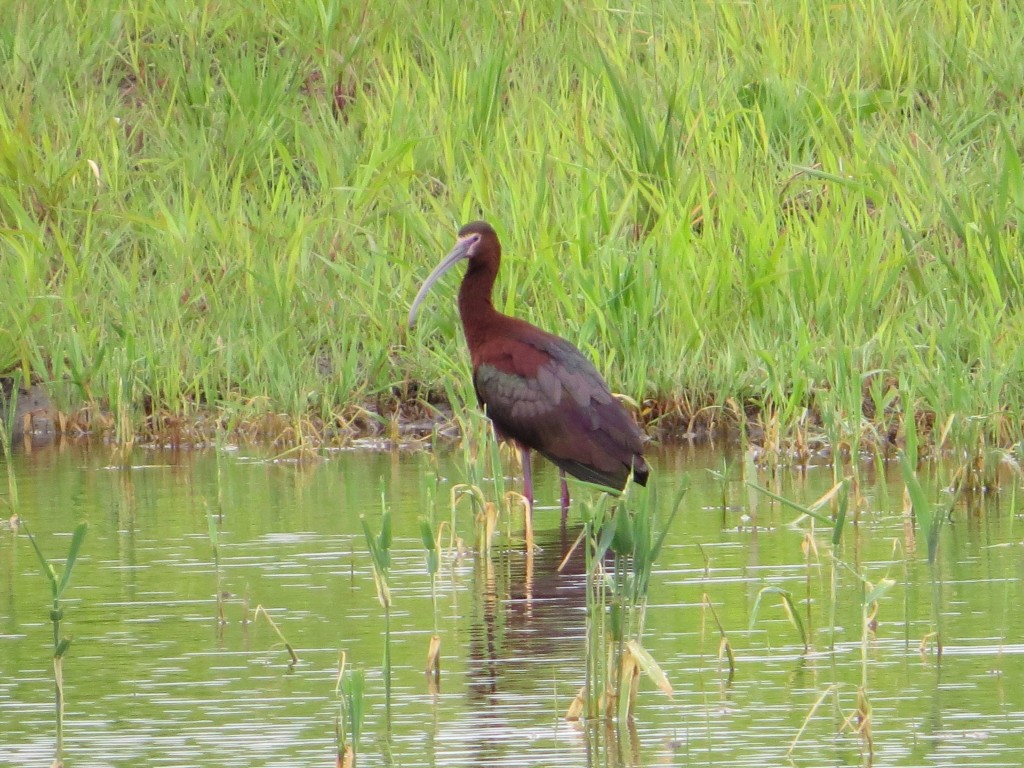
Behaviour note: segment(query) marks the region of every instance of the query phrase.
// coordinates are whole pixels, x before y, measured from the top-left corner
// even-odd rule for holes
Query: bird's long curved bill
[[[431,273],[425,280],[416,296],[409,312],[408,322],[409,328],[414,325],[420,305],[431,288],[450,268],[460,261],[466,259],[468,255],[469,241],[460,241],[444,259]]]

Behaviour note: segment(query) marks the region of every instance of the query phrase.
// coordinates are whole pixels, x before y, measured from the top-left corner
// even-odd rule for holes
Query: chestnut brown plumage
[[[645,485],[650,470],[642,455],[642,433],[590,361],[572,343],[523,321],[498,312],[492,304],[492,291],[501,261],[501,245],[493,228],[484,221],[467,223],[459,232],[456,246],[425,280],[414,301],[408,318],[411,327],[424,297],[445,272],[461,260],[469,261],[458,295],[459,312],[471,357],[476,395],[500,437],[516,442],[522,451],[525,494],[532,508],[533,499],[529,449],[538,451],[562,470],[562,508],[565,513],[569,501],[563,473],[621,492],[631,472],[636,483]]]

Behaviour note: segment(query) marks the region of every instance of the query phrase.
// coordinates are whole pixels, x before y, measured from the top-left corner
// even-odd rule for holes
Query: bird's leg
[[[532,520],[533,504],[533,489],[530,450],[524,446],[520,446],[521,457],[521,461],[523,468],[524,490],[524,496],[526,499],[528,508],[525,517],[525,544],[528,553],[532,553],[534,545]]]
[[[532,517],[533,505],[534,501],[533,492],[531,463],[530,450],[520,445],[521,460],[523,473],[524,491],[524,497],[526,498],[529,509],[529,513]]]
[[[565,471],[560,469],[561,504],[562,518],[563,523],[566,521],[570,502],[570,498]]]

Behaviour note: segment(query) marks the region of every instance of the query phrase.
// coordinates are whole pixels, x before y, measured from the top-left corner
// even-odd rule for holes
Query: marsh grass
[[[360,516],[368,550],[370,554],[374,580],[378,600],[384,612],[384,635],[382,669],[384,682],[386,719],[389,729],[391,720],[392,678],[391,653],[391,603],[390,576],[392,536],[392,529],[390,508],[385,501],[383,487],[381,493],[381,519],[380,532],[374,535],[365,516]]]
[[[220,522],[221,518],[219,512],[215,514],[208,503],[206,505],[207,533],[211,546],[215,579],[215,596],[217,608],[218,630],[218,638],[222,637],[223,629],[227,623],[224,607],[224,590],[222,584],[222,574],[220,552]]]
[[[2,414],[0,421],[0,450],[4,459],[7,491],[7,496],[3,501],[9,513],[12,528],[16,529],[16,524],[19,520],[19,511],[20,507],[18,489],[17,477],[14,464],[11,460],[13,449],[13,425],[15,410],[15,401],[13,397],[6,401],[0,398],[0,405],[5,405],[7,413]],[[12,392],[17,392],[20,376],[16,375],[12,383]]]
[[[906,448],[900,459],[900,465],[905,484],[904,501],[904,514],[913,520],[910,545],[916,549],[920,537],[924,537],[928,575],[931,584],[933,628],[921,641],[922,653],[928,645],[934,643],[937,661],[941,662],[944,642],[942,627],[942,582],[941,561],[937,558],[941,526],[948,520],[962,495],[972,493],[974,489],[961,485],[945,486],[953,489],[954,493],[946,493],[944,501],[934,502],[930,500],[920,479],[917,468],[919,461],[917,433],[912,420],[908,429]]]
[[[437,524],[436,519],[435,487],[425,482],[427,489],[425,497],[428,514],[420,517],[420,530],[425,556],[425,566],[430,582],[432,629],[432,635],[428,645],[427,660],[425,672],[433,690],[438,690],[440,679],[440,659],[441,641],[437,597],[437,578],[441,562],[441,545],[445,523]]]
[[[655,485],[636,502],[629,483],[621,497],[609,503],[609,496],[602,496],[597,505],[581,505],[584,525],[581,535],[585,551],[587,586],[586,673],[584,686],[570,706],[566,719],[607,717],[623,726],[632,720],[641,676],[646,676],[663,692],[670,695],[673,689],[660,666],[643,645],[648,590],[653,567],[688,486],[685,481],[680,484],[666,520],[656,529],[657,491]]]
[[[810,648],[810,638],[793,595],[790,591],[774,586],[767,586],[759,590],[751,610],[750,629],[753,629],[757,621],[762,601],[766,595],[777,596],[788,620],[796,632],[806,654]]]
[[[72,637],[61,637],[61,624],[64,614],[62,599],[70,581],[80,550],[85,538],[88,528],[86,523],[79,524],[72,535],[62,570],[58,571],[48,560],[23,520],[21,526],[29,540],[36,555],[43,575],[49,583],[52,601],[49,615],[53,630],[53,663],[55,690],[55,716],[56,738],[54,766],[63,766],[63,738],[65,702],[64,691],[63,661],[72,643]]]
[[[338,700],[339,712],[336,720],[337,768],[354,768],[357,763],[362,726],[365,712],[364,694],[365,684],[365,673],[360,669],[346,669],[347,655],[342,651],[339,658],[339,667],[335,687],[335,695]]]
[[[458,224],[483,216],[495,222],[507,250],[496,306],[569,336],[660,431],[744,423],[785,460],[820,436],[841,453],[887,442],[905,417],[893,392],[909,385],[930,427],[951,424],[946,447],[982,456],[1021,439],[1024,275],[1019,226],[1024,194],[1020,146],[1024,10],[1018,4],[958,5],[855,0],[838,8],[803,4],[650,4],[628,10],[538,2],[517,10],[485,2],[471,18],[449,0],[425,15],[409,1],[241,6],[68,0],[15,6],[0,36],[0,283],[0,367],[47,381],[67,415],[68,429],[106,433],[118,441],[204,441],[223,429],[266,442],[343,441],[359,430],[382,431],[403,400],[436,400],[450,380],[466,381],[466,355],[444,292],[410,337],[402,322],[417,282],[446,249]]]
[[[510,538],[517,536],[512,526],[522,519],[526,551],[533,551],[532,515],[523,493],[509,488],[506,479],[506,465],[520,480],[522,476],[521,458],[518,450],[511,444],[497,439],[492,422],[474,405],[455,405],[452,417],[462,435],[461,447],[462,457],[460,476],[466,480],[451,487],[451,531],[458,531],[457,510],[463,500],[468,500],[473,515],[476,550],[482,554],[490,554],[503,520],[505,533]],[[451,403],[462,403],[463,394],[457,394],[453,386],[447,386]]]
[[[800,520],[809,520],[810,527],[801,544],[807,562],[808,580],[812,563],[819,555],[819,547],[814,538],[816,523],[829,521],[819,511],[830,508],[832,517],[830,546],[828,550],[829,572],[830,631],[834,642],[836,631],[836,615],[843,594],[860,594],[860,664],[861,678],[853,693],[853,706],[839,725],[839,732],[848,731],[856,733],[861,740],[866,765],[871,765],[874,757],[873,720],[870,691],[873,641],[881,601],[898,582],[886,575],[872,582],[865,572],[844,560],[840,549],[847,517],[849,499],[848,490],[852,483],[852,476],[844,479],[811,505],[803,507],[776,496],[778,500],[801,511]],[[788,619],[800,638],[805,654],[811,651],[814,631],[811,615],[812,596],[808,581],[806,601],[806,618],[802,618],[797,601],[791,592],[774,586],[766,586],[759,591],[751,611],[750,628],[754,627],[764,597],[777,595]],[[835,699],[837,712],[842,710],[842,696],[850,692],[847,686],[833,683],[826,686],[811,706],[790,743],[787,756],[791,756],[816,712],[827,699]],[[843,574],[859,585],[859,590],[839,590]],[[854,529],[853,536],[858,536],[860,532]],[[905,560],[903,570],[906,577]]]
[[[291,668],[298,664],[299,659],[292,645],[287,639],[268,611],[261,605],[257,605],[254,611],[253,620],[254,624],[262,616],[270,628],[274,633],[289,656],[289,667]]]
[[[852,575],[861,585],[861,610],[860,661],[861,679],[853,695],[854,702],[849,714],[844,717],[839,727],[840,732],[847,731],[857,734],[861,741],[866,766],[872,765],[874,759],[873,714],[870,693],[870,678],[872,666],[872,641],[875,635],[876,620],[880,609],[880,601],[896,586],[896,581],[884,575],[875,582],[868,580],[865,575],[847,564],[839,562],[840,566]],[[814,715],[825,700],[831,697],[839,699],[846,689],[837,683],[826,687],[812,705],[790,744],[787,755],[792,755]]]
[[[702,617],[701,636],[703,637],[706,624],[706,616],[710,614],[719,636],[718,658],[720,662],[724,657],[728,666],[728,673],[723,682],[723,689],[730,686],[735,676],[736,668],[735,655],[727,634],[709,595],[705,593],[702,597]]]
[[[913,389],[902,387],[903,410],[911,417],[905,421],[906,439],[898,460],[903,482],[904,539],[893,540],[893,560],[881,576],[860,564],[859,543],[861,528],[850,507],[865,501],[855,493],[859,485],[854,472],[842,478],[828,491],[809,505],[798,504],[749,480],[747,485],[798,513],[792,526],[808,526],[801,544],[808,569],[805,617],[801,617],[794,594],[771,584],[760,589],[751,611],[750,625],[753,629],[764,598],[777,595],[791,624],[800,635],[805,653],[811,650],[810,640],[814,634],[810,572],[824,551],[829,571],[829,629],[834,650],[840,604],[857,594],[860,619],[860,680],[855,687],[833,683],[825,687],[813,704],[789,746],[791,755],[816,712],[829,697],[836,699],[836,712],[843,710],[842,700],[852,701],[838,729],[859,735],[866,764],[871,764],[874,757],[874,715],[871,684],[876,660],[875,634],[885,610],[885,603],[893,591],[904,586],[904,616],[910,617],[909,584],[915,578],[914,561],[921,564],[931,588],[931,624],[920,638],[912,637],[909,617],[903,621],[907,647],[916,639],[922,658],[934,649],[935,664],[942,664],[943,644],[943,579],[939,552],[942,525],[958,514],[975,515],[973,508],[959,503],[971,490],[948,479],[963,476],[956,462],[950,462],[949,477],[940,476],[940,472],[921,473],[921,444]],[[818,538],[819,525],[831,533],[828,543]],[[889,574],[892,569],[898,570],[899,579]],[[845,588],[852,583],[857,589]]]

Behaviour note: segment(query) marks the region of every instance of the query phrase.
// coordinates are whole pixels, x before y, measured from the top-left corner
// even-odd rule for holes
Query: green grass
[[[756,411],[776,436],[817,426],[855,450],[901,419],[901,382],[951,447],[971,453],[1020,441],[1024,398],[1024,261],[1018,224],[1024,204],[1021,95],[1024,90],[1024,9],[1012,3],[853,0],[843,3],[651,3],[633,10],[551,2],[479,5],[471,16],[458,4],[302,2],[257,4],[84,0],[56,4],[16,2],[0,34],[0,250],[0,371],[19,368],[51,383],[64,410],[91,405],[78,419],[123,441],[213,412],[213,424],[300,442],[370,412],[384,415],[412,394],[443,393],[453,377],[458,397],[473,401],[450,278],[411,334],[403,319],[419,282],[450,246],[458,224],[483,216],[494,223],[506,247],[496,306],[571,337],[607,376],[613,389],[647,403],[645,416],[667,425],[739,419]],[[166,420],[145,422],[146,405]]]
[[[51,608],[49,613],[53,629],[53,661],[55,692],[55,752],[54,765],[63,766],[63,742],[65,703],[63,668],[63,661],[73,641],[72,637],[62,636],[61,623],[64,617],[64,608],[63,595],[69,584],[80,549],[87,533],[88,527],[86,523],[80,523],[73,533],[63,568],[59,571],[54,567],[43,553],[35,538],[29,531],[26,524],[22,522],[26,534],[37,556],[44,578],[49,582],[51,590]]]
[[[620,726],[632,718],[641,671],[665,693],[671,696],[673,688],[658,663],[643,646],[649,585],[654,564],[689,485],[685,476],[679,485],[665,521],[657,521],[656,487],[643,496],[640,503],[632,504],[629,489],[608,509],[603,502],[595,506],[584,506],[582,539],[585,553],[587,581],[586,681],[582,692],[570,708],[571,718],[605,716],[618,719]]]

